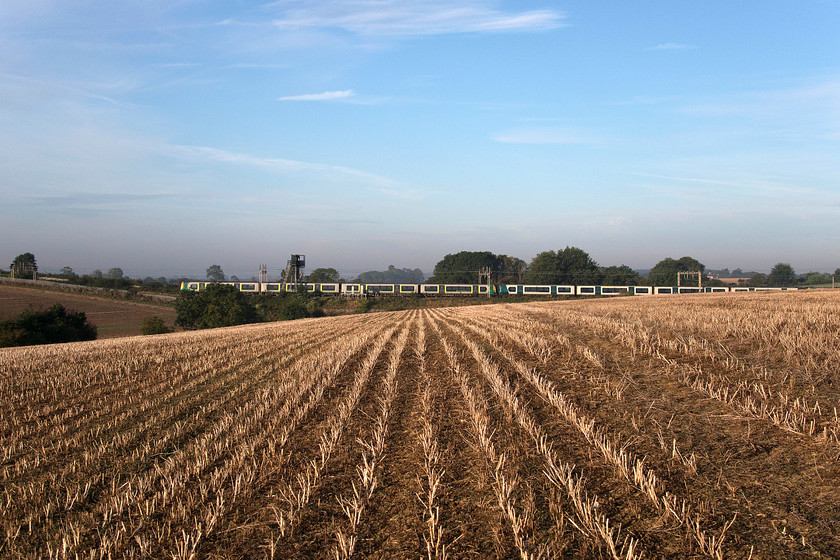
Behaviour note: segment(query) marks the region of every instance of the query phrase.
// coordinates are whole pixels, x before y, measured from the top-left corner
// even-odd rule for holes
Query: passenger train
[[[513,295],[536,296],[598,296],[684,294],[797,290],[797,288],[777,287],[710,286],[706,287],[672,286],[627,286],[502,284],[494,285],[466,284],[411,284],[389,283],[302,283],[298,284],[271,282],[220,282],[219,284],[233,286],[242,293],[273,294],[303,290],[310,293],[356,297],[421,295],[426,296],[509,296]],[[181,291],[202,291],[212,282],[192,281],[181,282]]]

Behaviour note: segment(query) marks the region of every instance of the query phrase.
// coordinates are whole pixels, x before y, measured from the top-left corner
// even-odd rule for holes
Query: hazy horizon
[[[448,253],[485,250],[530,261],[537,253],[576,245],[600,264],[650,268],[665,257],[692,256],[708,267],[766,271],[782,261],[801,271],[833,272],[840,264],[840,157],[840,33],[840,1],[665,4],[649,1],[605,6],[589,2],[464,0],[456,5],[440,0],[225,2],[6,0],[0,7],[0,254],[4,269],[18,253],[33,252],[42,270],[120,268],[147,276],[199,275],[213,263],[230,275],[268,265],[269,272],[282,270],[291,253],[307,254],[307,268],[332,267],[344,273],[412,267],[428,272]]]

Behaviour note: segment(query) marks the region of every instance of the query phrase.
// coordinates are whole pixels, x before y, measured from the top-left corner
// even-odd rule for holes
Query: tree
[[[306,277],[306,282],[317,283],[335,283],[340,281],[340,276],[337,270],[333,268],[316,268]]]
[[[498,282],[502,284],[518,284],[522,283],[527,266],[525,261],[516,257],[505,255],[498,255],[502,265],[499,275]]]
[[[66,266],[61,269],[61,274],[67,276],[75,276],[74,270],[70,267]]]
[[[361,273],[354,282],[361,283],[394,283],[417,284],[422,283],[425,278],[424,273],[418,268],[413,269],[403,268],[397,268],[393,265],[390,265],[386,271],[369,271]]]
[[[428,280],[429,283],[452,284],[477,284],[479,270],[489,267],[492,274],[497,275],[502,267],[501,259],[489,251],[478,252],[462,251],[455,254],[448,254],[435,265],[433,277]]]
[[[221,267],[216,264],[214,264],[206,269],[206,278],[212,282],[225,282],[225,275]]]
[[[651,284],[657,286],[674,286],[678,285],[677,272],[698,272],[702,274],[705,270],[705,265],[691,257],[685,256],[676,260],[670,257],[662,260],[653,267],[649,274],[649,279]]]
[[[777,263],[772,269],[767,279],[770,286],[794,286],[797,282],[797,276],[792,266],[787,263]]]
[[[110,279],[122,279],[124,276],[123,270],[119,267],[115,267],[109,269],[107,273],[105,274],[105,278]]]
[[[811,286],[818,285],[822,285],[831,284],[832,280],[832,275],[816,272],[809,272],[804,275],[804,284]]]
[[[10,271],[14,278],[19,278],[34,279],[38,269],[35,257],[32,253],[28,252],[19,255],[14,259],[10,266]]]
[[[164,320],[157,316],[147,316],[142,319],[141,326],[141,335],[149,335],[164,334],[172,332],[172,329],[166,326]]]
[[[746,281],[747,285],[757,287],[765,287],[769,285],[768,276],[762,273],[756,273]]]
[[[17,318],[0,322],[0,347],[47,344],[90,340],[94,340],[98,334],[95,326],[88,323],[84,312],[67,311],[61,304],[56,304],[44,311],[37,311],[28,310],[21,313]]]
[[[526,282],[532,284],[556,284],[573,285],[600,284],[602,280],[602,275],[598,265],[586,252],[579,248],[567,246],[565,249],[556,251],[546,251],[538,254],[532,261],[525,276]]]
[[[242,293],[233,286],[222,284],[214,283],[208,285],[205,290],[198,292],[181,292],[176,302],[175,306],[177,317],[175,323],[187,329],[196,329],[213,328],[258,322],[258,316],[254,304],[250,301],[248,296]]]
[[[639,274],[627,265],[622,265],[620,266],[613,266],[602,268],[601,271],[603,277],[601,282],[605,285],[623,286],[630,285],[637,285],[641,279]]]
[[[103,274],[101,270],[98,269],[94,269],[89,275],[90,277],[95,279],[99,279],[103,278]]]

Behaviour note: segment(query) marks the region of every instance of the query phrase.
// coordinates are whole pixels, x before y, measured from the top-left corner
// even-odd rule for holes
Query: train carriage
[[[347,296],[361,296],[363,293],[363,285],[358,283],[350,283],[346,284],[340,284],[340,294]]]
[[[633,287],[631,286],[601,286],[600,295],[608,296],[625,295],[631,294]]]

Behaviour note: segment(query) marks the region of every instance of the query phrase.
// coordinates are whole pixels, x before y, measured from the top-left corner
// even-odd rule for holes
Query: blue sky
[[[392,265],[429,271],[446,253],[485,249],[530,261],[538,252],[577,245],[601,264],[649,268],[663,258],[690,255],[708,266],[765,270],[787,261],[798,271],[834,271],[840,259],[840,0],[737,2],[633,2],[438,0],[301,1],[3,0],[0,9],[0,259],[31,250],[44,270],[70,266],[80,272],[119,266],[129,275],[200,275],[212,263],[229,273],[250,276],[265,262],[273,275],[293,252],[306,254],[308,268],[335,267],[347,276]]]

